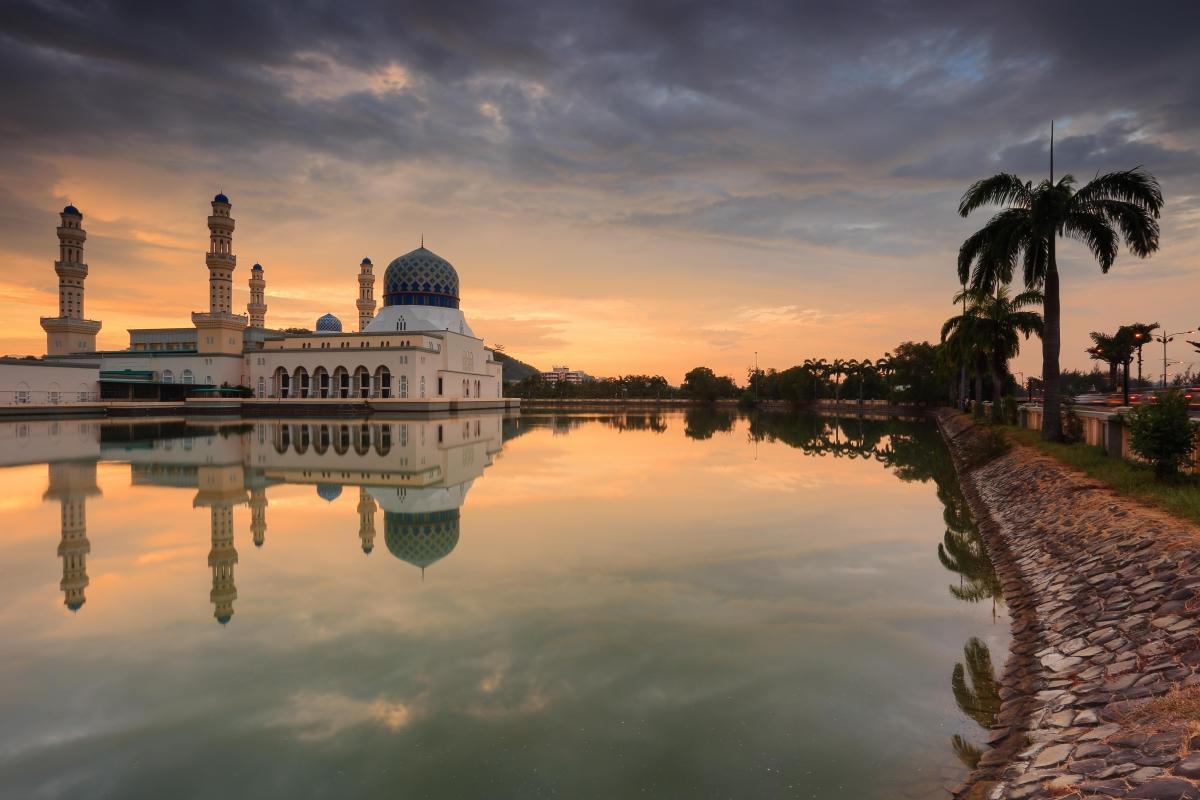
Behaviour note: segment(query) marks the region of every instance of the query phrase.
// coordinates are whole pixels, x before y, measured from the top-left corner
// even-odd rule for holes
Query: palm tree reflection
[[[959,709],[986,730],[995,723],[1001,704],[998,684],[988,647],[980,639],[972,637],[964,648],[965,666],[961,663],[955,663],[951,679],[953,695]],[[982,748],[972,743],[960,734],[952,737],[952,747],[956,755],[966,766],[973,768],[977,765],[982,754]]]

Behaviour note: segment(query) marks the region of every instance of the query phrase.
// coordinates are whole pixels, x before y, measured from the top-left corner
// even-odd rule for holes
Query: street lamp
[[[1167,367],[1168,363],[1167,352],[1167,344],[1173,340],[1177,336],[1196,332],[1196,329],[1189,330],[1171,333],[1165,333],[1161,336],[1151,337],[1156,341],[1163,343],[1163,358],[1162,389],[1167,389]]]

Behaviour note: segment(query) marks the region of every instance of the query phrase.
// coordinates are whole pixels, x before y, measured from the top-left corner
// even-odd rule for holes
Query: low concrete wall
[[[1117,407],[1111,410],[1087,408],[1076,408],[1075,413],[1081,424],[1084,442],[1104,449],[1108,455],[1140,463],[1146,463],[1132,451],[1130,429],[1124,415],[1130,411],[1130,407]],[[1034,430],[1041,430],[1044,412],[1040,405],[1025,404],[1019,407],[1019,426]],[[1193,466],[1191,471],[1200,473],[1200,441],[1192,455]]]

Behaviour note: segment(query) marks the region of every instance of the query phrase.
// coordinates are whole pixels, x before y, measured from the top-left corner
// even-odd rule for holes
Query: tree
[[[1027,291],[1012,297],[1005,286],[998,286],[992,291],[969,289],[954,298],[954,302],[968,301],[964,313],[948,319],[942,329],[943,342],[958,329],[964,329],[972,346],[986,355],[986,362],[992,384],[992,419],[997,422],[1001,421],[1004,382],[1008,374],[1008,362],[1019,353],[1021,336],[1042,335],[1043,325],[1041,314],[1026,309],[1041,304],[1043,298],[1039,291]]]
[[[1136,347],[1136,351],[1138,368],[1137,378],[1139,386],[1143,383],[1142,369],[1143,363],[1142,349],[1152,338],[1153,331],[1161,329],[1159,323],[1134,323],[1128,326],[1131,332]]]
[[[1107,364],[1109,369],[1109,383],[1110,391],[1116,391],[1117,383],[1117,372],[1121,362],[1118,356],[1118,346],[1115,335],[1111,335],[1092,331],[1089,335],[1094,345],[1085,350],[1093,360],[1101,361]]]
[[[1121,326],[1115,334],[1108,335],[1097,332],[1090,332],[1094,345],[1086,350],[1092,358],[1108,362],[1110,369],[1110,381],[1115,391],[1117,369],[1122,368],[1123,404],[1129,406],[1129,367],[1137,349],[1137,343],[1131,326]]]
[[[1052,174],[1036,186],[1006,172],[975,182],[962,196],[958,211],[963,218],[985,205],[1007,206],[961,244],[958,260],[959,281],[987,291],[1010,282],[1018,263],[1022,264],[1025,287],[1044,291],[1043,383],[1045,393],[1042,438],[1056,441],[1062,438],[1060,389],[1061,309],[1060,285],[1056,249],[1059,236],[1085,244],[1105,274],[1114,263],[1122,240],[1133,255],[1144,259],[1157,251],[1159,244],[1159,222],[1163,199],[1158,181],[1140,166],[1130,170],[1099,175],[1077,191],[1075,179],[1070,174],[1055,182]]]
[[[681,389],[685,395],[695,400],[711,403],[718,399],[730,398],[737,395],[737,387],[732,378],[725,376],[718,377],[709,367],[697,367],[686,373]]]
[[[1162,479],[1174,476],[1182,465],[1190,465],[1198,433],[1190,418],[1188,401],[1181,390],[1172,390],[1158,397],[1157,401],[1136,407],[1129,416],[1132,450],[1153,464],[1157,478]]]
[[[840,393],[841,377],[848,373],[848,362],[839,358],[833,361],[829,366],[829,374],[834,375],[835,403],[840,405]]]

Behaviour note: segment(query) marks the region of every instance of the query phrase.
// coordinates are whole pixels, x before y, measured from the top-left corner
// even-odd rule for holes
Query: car
[[[1081,394],[1075,397],[1075,403],[1083,405],[1105,405],[1107,401],[1107,394],[1093,392],[1089,393]]]

